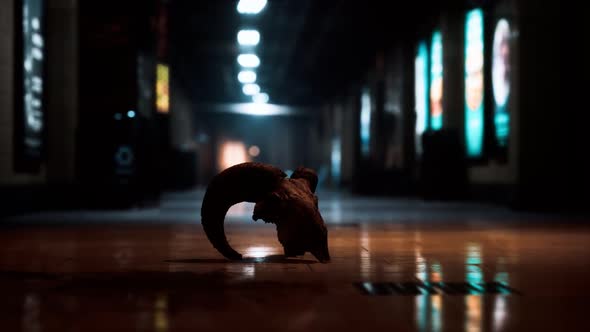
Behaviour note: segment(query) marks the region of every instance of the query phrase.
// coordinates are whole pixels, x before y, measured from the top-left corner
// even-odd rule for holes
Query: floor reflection
[[[473,332],[477,332],[482,331],[482,323],[483,297],[478,295],[470,295],[465,297],[465,304],[466,308],[465,313],[465,331]]]
[[[371,278],[372,267],[371,264],[371,248],[370,237],[367,225],[364,224],[360,226],[360,230],[359,234],[360,240],[359,254],[360,258],[360,272],[362,280],[370,280]]]
[[[443,330],[443,295],[437,294],[433,295],[428,293],[427,289],[422,288],[423,294],[416,296],[416,320],[418,331],[432,331],[437,332]],[[422,240],[420,233],[415,232],[414,236],[415,242],[414,256],[415,260],[415,275],[418,280],[422,281],[426,287],[430,287],[432,283],[437,283],[442,282],[443,278],[442,265],[438,262],[432,262],[429,270],[429,264],[422,254],[422,247],[420,244]]]
[[[157,332],[167,332],[169,327],[168,310],[168,295],[165,293],[158,293],[155,299],[154,308],[154,330]]]
[[[504,331],[505,326],[505,322],[508,314],[507,311],[507,299],[505,295],[496,295],[494,300],[493,319],[493,331]]]
[[[442,315],[443,311],[443,295],[419,295],[415,297],[416,311],[416,319],[417,329],[420,331],[442,331],[443,327]]]
[[[243,277],[252,279],[253,278],[255,277],[255,266],[251,265],[246,265],[242,267],[242,271],[241,272]]]
[[[443,302],[442,295],[435,295],[430,297],[431,300],[431,304],[430,308],[431,312],[430,318],[431,322],[431,331],[442,331],[443,326],[442,324],[442,320]]]
[[[508,315],[507,306],[507,294],[499,294],[495,296],[493,304],[493,326],[492,324],[493,331],[504,331],[506,324],[506,320]],[[494,281],[506,286],[510,286],[510,278],[509,274],[506,269],[506,257],[498,257],[496,265],[496,272],[494,277]]]
[[[23,307],[24,311],[22,322],[23,332],[41,332],[41,300],[38,294],[34,293],[30,293],[24,296],[24,303]]]
[[[495,230],[495,223],[478,229],[472,222],[459,227],[405,223],[330,225],[332,263],[322,265],[309,256],[285,259],[274,228],[250,223],[232,226],[228,239],[246,258],[239,262],[229,262],[213,248],[197,220],[189,225],[83,225],[15,227],[0,231],[0,319],[2,331],[48,332],[57,331],[100,331],[108,321],[116,331],[236,331],[248,326],[264,326],[263,330],[324,331],[392,331],[561,331],[568,327],[575,331],[587,331],[586,299],[590,293],[590,266],[584,258],[590,256],[590,229],[558,227],[549,228],[518,224],[512,229]],[[364,285],[370,295],[359,291],[356,282],[371,282]],[[389,287],[388,293],[379,287]]]
[[[473,287],[483,292],[483,288],[479,285],[484,282],[484,277],[481,266],[483,265],[482,259],[481,246],[477,243],[468,243],[466,247],[466,256],[465,263],[466,275],[465,280]],[[465,331],[472,332],[477,332],[482,331],[482,323],[483,297],[478,295],[465,296]]]
[[[422,255],[422,247],[418,244],[415,245],[414,253],[416,270],[415,275],[418,280],[424,281],[428,281],[427,264],[425,259]],[[419,238],[419,234],[416,234],[416,242],[420,244]]]
[[[482,267],[483,263],[482,260],[481,245],[474,243],[468,243],[466,247],[466,257],[465,262],[466,276],[465,280],[476,287],[484,281],[484,276],[482,271]]]

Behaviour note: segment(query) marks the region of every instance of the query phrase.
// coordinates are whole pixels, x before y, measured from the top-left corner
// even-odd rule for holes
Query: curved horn
[[[224,232],[224,222],[225,216],[229,208],[233,205],[240,202],[256,202],[260,200],[276,187],[281,180],[286,177],[285,173],[279,169],[266,164],[247,162],[230,167],[215,176],[210,183],[206,191],[201,208],[202,225],[209,240],[217,250],[227,258],[233,260],[238,260],[242,258],[242,255],[236,251],[229,245]]]

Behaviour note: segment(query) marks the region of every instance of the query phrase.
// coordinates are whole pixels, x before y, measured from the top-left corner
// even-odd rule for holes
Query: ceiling
[[[257,69],[257,83],[269,94],[271,103],[290,105],[308,105],[317,104],[341,91],[351,83],[360,81],[374,61],[376,52],[400,45],[399,41],[412,42],[418,25],[418,12],[422,18],[438,11],[440,1],[422,1],[397,2],[337,0],[270,0],[262,12],[256,15],[241,15],[236,10],[237,1],[210,1],[176,0],[170,2],[170,61],[172,68],[172,78],[176,87],[182,89],[192,102],[223,103],[248,102],[252,99],[243,94],[237,78],[240,67],[236,59],[243,50],[237,42],[237,32],[243,28],[256,28],[260,33],[262,41],[254,48],[262,63]]]

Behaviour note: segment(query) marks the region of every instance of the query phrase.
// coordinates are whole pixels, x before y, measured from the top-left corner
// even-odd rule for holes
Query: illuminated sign
[[[437,130],[443,127],[443,107],[442,103],[443,95],[443,58],[442,56],[443,52],[442,37],[440,31],[435,31],[432,36],[430,69],[431,73],[430,88],[430,122],[432,130]]]
[[[483,151],[484,125],[484,75],[483,71],[484,65],[483,19],[483,14],[481,9],[475,9],[467,13],[465,29],[465,34],[466,38],[465,43],[465,133],[467,152],[468,155],[474,157],[481,156]]]
[[[416,150],[420,155],[421,151],[420,137],[428,127],[428,95],[427,91],[428,87],[428,51],[425,43],[420,43],[415,61],[415,102],[416,122],[415,126],[416,142]]]
[[[370,150],[370,133],[371,111],[371,101],[369,91],[368,89],[364,89],[361,96],[360,128],[361,148],[361,154],[365,157],[369,156]]]
[[[341,170],[341,141],[339,137],[335,137],[332,139],[331,154],[331,173],[332,179],[334,184],[338,184],[340,182]]]
[[[156,81],[156,108],[158,113],[169,113],[169,69],[168,65],[162,64],[157,64]]]
[[[492,59],[492,83],[495,106],[494,115],[495,133],[498,144],[503,147],[507,145],[510,127],[510,115],[508,107],[508,103],[510,92],[510,27],[507,19],[500,19],[496,25],[493,42]]]
[[[43,0],[24,0],[22,4],[22,66],[22,84],[22,93],[20,97],[22,102],[22,112],[18,117],[17,129],[19,133],[17,153],[19,153],[22,161],[39,161],[41,157],[43,146],[44,108],[44,83],[43,78],[45,49],[43,13]]]

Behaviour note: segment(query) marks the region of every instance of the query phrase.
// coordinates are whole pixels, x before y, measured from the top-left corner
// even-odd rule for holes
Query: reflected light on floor
[[[245,251],[245,255],[243,255],[247,257],[258,258],[263,258],[272,254],[275,252],[275,249],[271,247],[261,246],[252,246],[254,247],[248,247]]]
[[[506,297],[503,295],[497,295],[495,299],[493,314],[493,331],[503,331],[504,329],[505,322],[507,315],[507,310]]]
[[[243,266],[242,269],[242,276],[249,278],[254,278],[255,276],[255,267],[253,266]]]
[[[466,281],[470,283],[472,286],[477,287],[476,285],[483,282],[484,278],[481,267],[482,265],[482,259],[481,246],[476,243],[468,243],[466,249]],[[483,296],[473,295],[465,297],[465,305],[466,309],[465,314],[465,331],[472,332],[482,331]]]
[[[465,324],[465,331],[472,332],[477,332],[482,331],[482,321],[483,301],[483,297],[478,295],[472,295],[465,298],[466,311]]]
[[[371,267],[370,244],[370,237],[368,233],[368,228],[366,224],[362,224],[360,234],[359,232],[360,238],[360,246],[359,250],[360,260],[360,269],[361,277],[365,280],[369,280],[371,273]]]
[[[39,295],[35,293],[30,293],[25,296],[24,301],[24,312],[22,324],[23,324],[23,331],[28,332],[37,332],[41,331],[41,322],[40,318],[41,314],[41,303]]]
[[[472,243],[468,243],[466,250],[466,258],[465,262],[466,270],[466,281],[472,284],[472,286],[477,287],[476,283],[477,284],[482,283],[484,279],[481,266],[483,264],[481,256],[481,249],[479,244]]]
[[[418,330],[423,331],[442,331],[442,314],[443,306],[442,295],[434,295],[423,293],[424,295],[416,296],[416,309],[415,317]],[[439,262],[431,263],[430,268],[426,259],[423,255],[421,246],[422,240],[421,234],[417,232],[414,234],[415,248],[414,246],[415,267],[415,277],[427,284],[431,282],[442,282],[442,268]]]
[[[168,296],[164,293],[159,293],[156,298],[154,305],[154,330],[157,332],[164,332],[168,331]]]
[[[442,329],[442,319],[441,319],[443,307],[442,295],[435,295],[431,297],[431,330],[434,331],[441,331]]]
[[[417,326],[419,331],[427,331],[428,325],[427,319],[428,315],[428,303],[430,296],[425,295],[415,296],[415,317]]]
[[[442,295],[432,295],[424,294],[415,297],[416,312],[415,315],[417,327],[419,331],[434,331],[432,332],[442,331],[443,324],[442,319],[442,314],[443,306]]]
[[[422,249],[420,245],[421,241],[421,237],[419,233],[416,232],[414,235],[414,239],[416,244],[414,248],[415,263],[416,267],[416,271],[415,275],[418,280],[424,281],[428,281],[427,267],[425,258],[422,255]]]

